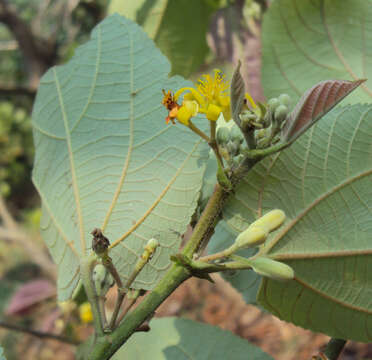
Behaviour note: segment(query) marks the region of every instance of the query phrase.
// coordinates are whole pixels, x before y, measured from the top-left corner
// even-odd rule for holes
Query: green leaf
[[[161,89],[176,89],[186,84],[181,78],[168,79],[169,63],[137,24],[118,15],[112,15],[96,27],[89,42],[77,49],[76,54],[68,64],[50,69],[42,78],[33,112],[33,122],[36,153],[33,181],[40,194],[43,204],[42,233],[54,260],[59,265],[58,292],[60,300],[69,298],[79,279],[79,268],[82,258],[91,252],[91,231],[96,227],[101,228],[111,243],[110,255],[122,278],[127,279],[143,249],[144,244],[152,237],[158,238],[161,246],[133,284],[135,288],[152,289],[170,264],[169,255],[177,251],[181,240],[177,233],[184,233],[196,206],[207,156],[206,145],[187,128],[181,125],[165,126],[166,111],[161,105]]]
[[[366,342],[372,341],[372,279],[370,275],[372,263],[372,186],[372,105],[358,105],[335,108],[289,148],[255,166],[237,190],[234,198],[228,203],[224,218],[227,223],[237,231],[242,231],[261,214],[275,208],[283,209],[287,216],[287,222],[268,239],[268,244],[260,250],[262,254],[291,266],[295,273],[295,280],[284,283],[264,279],[258,297],[259,303],[280,318],[311,330],[323,332],[333,337]]]
[[[229,359],[240,360],[268,360],[273,359],[257,347],[227,331],[208,325],[184,319],[171,318],[153,319],[150,324],[151,330],[149,333],[135,333],[122,348],[113,356],[113,360],[128,359],[184,360],[208,360],[206,359],[223,360]]]
[[[198,70],[200,66],[203,62],[208,52],[208,48],[206,40],[206,35],[210,17],[216,6],[208,1],[194,0],[148,0],[132,1],[112,0],[109,9],[110,14],[117,12],[125,16],[141,25],[149,36],[169,59],[172,65],[172,74],[178,74],[187,77],[193,72]]]
[[[265,94],[267,98],[275,97],[282,93],[288,93],[292,98],[297,99],[308,89],[318,82],[329,79],[341,79],[356,80],[362,78],[370,79],[346,99],[347,103],[372,102],[372,67],[370,49],[368,45],[372,39],[372,33],[368,26],[368,21],[372,16],[372,0],[321,1],[323,0],[310,1],[278,0],[273,2],[264,18],[263,31],[263,56],[262,79]]]

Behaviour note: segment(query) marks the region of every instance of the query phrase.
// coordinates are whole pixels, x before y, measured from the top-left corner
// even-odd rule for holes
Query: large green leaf
[[[305,1],[291,0],[275,0],[264,18],[263,33],[263,57],[262,78],[265,94],[269,98],[277,96],[281,93],[288,93],[296,99],[317,82],[330,79],[344,79],[355,80],[361,78],[370,79],[344,100],[348,103],[365,102],[371,102],[372,98],[372,51],[369,45],[372,40],[372,29],[369,20],[372,16],[372,0],[346,0],[342,1],[326,0]]]
[[[42,229],[44,238],[59,269],[58,286],[60,299],[69,298],[79,279],[79,265],[82,258],[91,251],[91,231],[96,227],[101,228],[110,240],[113,247],[109,253],[124,280],[129,276],[148,239],[154,237],[159,239],[161,246],[133,285],[138,288],[151,289],[170,264],[169,256],[178,249],[180,239],[177,233],[183,233],[195,209],[205,166],[206,146],[193,133],[183,126],[165,126],[166,111],[161,105],[161,89],[174,89],[186,84],[181,78],[168,79],[169,63],[137,24],[118,15],[112,15],[96,27],[89,42],[79,48],[71,61],[65,65],[53,68],[42,78],[33,113],[33,121],[36,152],[33,180],[40,194],[43,205]]]
[[[167,318],[152,320],[150,324],[152,330],[148,333],[138,333],[132,336],[129,340],[113,357],[113,359],[145,359],[168,360],[205,360],[209,359],[222,360],[230,359],[239,360],[270,360],[272,358],[257,347],[227,331],[208,325],[184,319]]]
[[[208,51],[206,36],[210,17],[215,8],[213,2],[202,0],[146,0],[134,1],[112,0],[109,9],[109,13],[118,13],[125,16],[141,25],[149,36],[169,59],[172,65],[172,74],[178,74],[187,77],[193,72],[198,70],[201,64],[203,63]]]
[[[285,262],[295,270],[295,280],[284,283],[264,279],[258,297],[259,303],[282,319],[312,330],[326,333],[330,336],[367,342],[372,340],[372,233],[372,105],[354,105],[334,109],[289,148],[255,166],[228,204],[224,216],[225,221],[236,231],[242,231],[260,214],[275,208],[283,209],[288,218],[285,224],[272,235],[267,245],[260,250],[273,259]],[[242,283],[249,280],[242,275]]]

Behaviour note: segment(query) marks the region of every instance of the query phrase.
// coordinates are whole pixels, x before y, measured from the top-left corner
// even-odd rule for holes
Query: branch
[[[59,335],[48,333],[30,329],[17,325],[11,324],[1,321],[0,322],[0,327],[1,327],[12,330],[29,334],[33,336],[38,337],[44,339],[51,339],[66,343],[73,345],[79,345],[80,343],[79,341]]]
[[[29,67],[28,71],[30,75],[29,83],[31,87],[36,89],[41,75],[56,61],[56,44],[49,44],[36,37],[28,23],[18,16],[17,9],[6,0],[0,0],[0,20],[9,30],[17,41],[26,63]]]

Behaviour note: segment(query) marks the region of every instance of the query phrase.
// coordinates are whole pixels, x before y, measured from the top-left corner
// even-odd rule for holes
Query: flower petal
[[[208,107],[206,114],[206,118],[211,121],[217,121],[218,118],[222,110],[221,107],[218,106],[213,104],[210,104]]]
[[[178,121],[183,124],[187,126],[189,125],[189,121],[192,116],[192,112],[185,106],[181,106],[178,110],[177,116],[176,116]]]

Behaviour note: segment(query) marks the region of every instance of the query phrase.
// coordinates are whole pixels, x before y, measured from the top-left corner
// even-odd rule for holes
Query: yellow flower
[[[184,100],[181,107],[179,108],[176,116],[177,120],[187,126],[191,117],[196,116],[198,112],[199,106],[197,102],[193,100]]]
[[[195,101],[199,107],[198,112],[201,113],[206,114],[207,119],[211,121],[216,121],[222,112],[226,121],[231,120],[230,103],[230,98],[227,92],[229,85],[228,81],[225,78],[221,71],[216,69],[213,77],[208,74],[203,75],[202,79],[199,79],[196,85],[196,88],[186,87],[180,89],[175,93],[174,98],[177,100],[182,93],[187,92],[184,96],[184,100]]]
[[[225,121],[231,120],[230,97],[228,93],[229,84],[221,70],[215,69],[213,78],[210,74],[205,74],[197,81],[196,88],[190,87],[184,87],[176,91],[174,95],[169,90],[167,94],[163,89],[164,96],[162,103],[169,111],[166,122],[172,121],[174,124],[176,119],[184,125],[188,126],[191,118],[199,113],[205,114],[206,118],[211,121],[216,121],[222,113]],[[260,110],[248,93],[245,96],[245,106],[255,112]],[[184,93],[182,105],[177,104],[177,100]]]
[[[93,321],[93,316],[90,303],[89,302],[85,302],[79,306],[79,312],[80,320],[84,323],[89,323]]]

